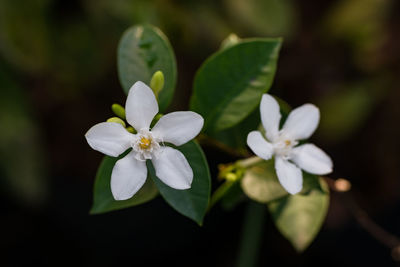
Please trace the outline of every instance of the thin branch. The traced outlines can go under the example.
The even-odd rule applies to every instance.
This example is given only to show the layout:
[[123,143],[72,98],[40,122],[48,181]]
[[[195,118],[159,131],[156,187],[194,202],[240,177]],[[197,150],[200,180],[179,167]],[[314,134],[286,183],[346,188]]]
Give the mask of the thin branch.
[[341,196],[340,200],[346,203],[345,205],[361,227],[379,242],[391,249],[392,253],[392,258],[396,261],[400,261],[400,239],[396,236],[390,233],[384,229],[371,219],[367,212],[360,207],[356,202],[352,196],[351,191],[347,190],[343,190],[343,181],[349,182],[343,179],[334,180],[328,177],[324,177],[328,184],[331,190],[340,193],[342,197]]
[[237,158],[247,157],[250,156],[250,155],[247,150],[243,150],[231,148],[231,147],[215,139],[203,134],[201,134],[197,137],[197,141],[201,144],[199,145],[208,145],[214,147],[227,154]]

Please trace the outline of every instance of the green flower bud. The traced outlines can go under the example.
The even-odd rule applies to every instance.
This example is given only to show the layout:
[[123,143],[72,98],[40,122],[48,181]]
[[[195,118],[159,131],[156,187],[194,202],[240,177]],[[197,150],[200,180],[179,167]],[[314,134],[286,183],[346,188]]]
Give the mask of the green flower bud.
[[236,181],[238,178],[239,177],[235,174],[233,173],[227,173],[225,177],[226,180],[231,181]]
[[131,126],[130,126],[126,128],[127,131],[133,134],[136,134],[137,133],[135,129]]
[[124,119],[126,118],[125,114],[125,110],[121,105],[117,104],[113,104],[111,107],[112,110],[114,114],[118,116],[119,118]]
[[236,35],[236,34],[232,33],[225,39],[224,39],[221,45],[222,50],[223,49],[228,48],[240,42],[241,39]]
[[110,118],[106,121],[109,122],[113,122],[121,124],[123,127],[126,127],[126,125],[124,121],[117,117],[113,117],[111,118]]
[[157,114],[154,118],[151,123],[151,128],[154,127],[154,126],[159,120],[163,115],[164,114],[161,113]]
[[155,122],[156,122],[164,115],[160,113],[158,114],[154,117]]
[[154,93],[157,98],[158,96],[158,95],[163,88],[164,86],[164,76],[162,72],[163,71],[158,71],[153,74],[150,84],[150,86]]

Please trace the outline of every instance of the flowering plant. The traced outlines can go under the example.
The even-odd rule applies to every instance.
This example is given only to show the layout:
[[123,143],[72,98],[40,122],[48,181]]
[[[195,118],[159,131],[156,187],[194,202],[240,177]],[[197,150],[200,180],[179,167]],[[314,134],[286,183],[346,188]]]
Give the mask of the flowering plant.
[[[259,207],[268,207],[279,230],[299,251],[304,250],[316,236],[322,224],[328,208],[329,194],[325,181],[320,176],[331,172],[333,164],[329,156],[314,145],[299,143],[311,136],[317,127],[320,117],[318,108],[311,104],[306,104],[289,112],[290,108],[286,105],[280,107],[276,99],[267,93],[273,82],[282,39],[276,38],[240,39],[232,34],[223,42],[221,49],[204,62],[196,74],[188,111],[173,112],[163,115],[173,96],[176,82],[176,67],[175,56],[167,38],[156,27],[139,25],[131,28],[122,36],[118,52],[118,69],[122,86],[127,95],[125,108],[117,104],[112,105],[112,109],[116,116],[94,126],[84,135],[92,148],[106,155],[98,170],[94,190],[94,201],[91,213],[96,214],[134,206],[150,201],[160,194],[171,207],[201,225],[207,212],[219,202],[224,207],[233,207],[245,199],[251,199],[249,209],[259,215],[265,211]],[[211,190],[211,177],[207,160],[197,141],[208,146],[212,146],[241,159],[231,163],[219,164],[218,188]],[[280,131],[281,112],[289,115]],[[256,130],[260,123],[258,108],[260,104],[261,122],[265,132]],[[264,205],[254,206],[255,201]]]

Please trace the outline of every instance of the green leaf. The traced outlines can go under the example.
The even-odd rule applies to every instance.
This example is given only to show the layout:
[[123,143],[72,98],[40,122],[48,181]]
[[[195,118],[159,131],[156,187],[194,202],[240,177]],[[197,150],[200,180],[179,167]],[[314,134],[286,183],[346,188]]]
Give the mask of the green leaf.
[[204,117],[205,121],[204,129],[207,133],[220,131],[234,126],[239,123],[249,115],[259,104],[262,94],[267,92],[271,86],[275,74],[278,55],[281,44],[281,39],[273,39],[262,38],[258,39],[248,39],[230,47],[219,51],[210,57],[200,68],[195,77],[193,94],[191,100],[191,109],[199,113]]
[[201,147],[194,141],[191,141],[181,146],[176,148],[184,154],[190,165],[193,171],[194,176],[191,188],[186,190],[176,190],[166,185],[156,177],[153,167],[149,164],[148,164],[151,176],[161,194],[170,206],[182,214],[197,222],[201,226],[209,203],[211,182],[208,165]]
[[[252,200],[262,203],[268,203],[286,196],[290,194],[281,185],[276,174],[273,159],[266,161],[262,161],[248,168],[240,182],[243,192]],[[303,172],[303,187],[300,194],[305,195],[309,194],[312,190],[323,190],[320,185],[319,178],[315,175]]]
[[259,109],[255,109],[250,115],[238,124],[233,127],[218,132],[210,133],[209,132],[209,136],[222,143],[232,148],[237,150],[239,153],[243,151],[244,156],[247,152],[247,136],[251,130],[257,129],[260,123],[260,113]]
[[[260,113],[258,109],[255,109],[251,114],[238,124],[233,127],[220,131],[212,133],[208,133],[208,136],[213,138],[217,141],[234,149],[239,153],[245,155],[247,154],[247,145],[246,141],[248,133],[252,130],[258,127],[260,123]],[[232,33],[224,39],[221,44],[220,50],[226,49],[242,41],[236,34]]]
[[[244,193],[251,199],[258,202],[263,203],[268,203],[286,196],[289,195],[287,191],[281,185],[276,174],[274,164],[274,160],[270,160],[266,161],[263,161],[247,169],[245,174],[241,181],[241,187]],[[315,175],[303,172],[303,188],[300,194],[305,195],[309,193],[314,190],[322,190],[320,185],[319,178]]]
[[282,187],[277,178],[274,166],[274,160],[270,160],[268,161],[264,161],[248,169],[245,174],[241,181],[241,186],[245,194],[250,198],[255,201],[262,203],[267,203],[271,201],[288,195],[287,191]]
[[171,100],[176,86],[177,73],[175,56],[171,46],[166,36],[156,27],[148,25],[138,25],[130,28],[124,33],[120,41],[118,49],[118,70],[120,81],[125,92],[127,93],[133,84],[137,81],[141,81],[149,85],[153,74],[159,70],[163,72],[165,79],[164,87],[158,97],[160,112],[164,112]]
[[158,193],[158,191],[154,184],[152,180],[148,176],[145,183],[141,189],[131,198],[127,200],[117,201],[113,198],[111,191],[110,182],[112,170],[117,160],[121,158],[127,154],[125,153],[118,158],[116,158],[105,156],[100,165],[96,176],[96,180],[94,186],[94,196],[93,205],[90,211],[90,214],[98,214],[107,212],[126,208],[138,205],[149,201],[156,197]]
[[324,221],[329,205],[329,195],[328,186],[322,178],[319,178],[320,186],[319,188],[314,188],[305,195],[299,194],[293,195],[289,195],[285,197],[269,203],[268,207],[272,215],[274,222],[278,229],[291,243],[298,252],[304,251],[314,239],[318,233]]

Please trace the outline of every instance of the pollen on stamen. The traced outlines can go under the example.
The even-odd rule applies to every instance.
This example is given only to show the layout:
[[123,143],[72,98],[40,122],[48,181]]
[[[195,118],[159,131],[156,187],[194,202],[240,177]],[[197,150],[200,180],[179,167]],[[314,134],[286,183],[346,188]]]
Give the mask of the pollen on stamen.
[[285,140],[285,145],[288,146],[292,143],[291,142],[290,140]]
[[148,149],[150,147],[151,143],[151,139],[145,138],[146,137],[141,137],[139,145],[141,149]]

